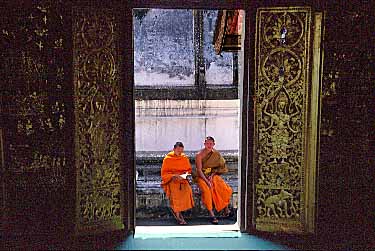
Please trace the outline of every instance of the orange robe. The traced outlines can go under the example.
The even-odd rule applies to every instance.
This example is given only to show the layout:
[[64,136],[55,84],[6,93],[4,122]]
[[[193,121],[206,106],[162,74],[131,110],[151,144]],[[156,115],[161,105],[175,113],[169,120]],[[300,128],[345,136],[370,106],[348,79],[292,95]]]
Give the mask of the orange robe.
[[[232,193],[231,187],[218,175],[214,175],[212,179],[212,186],[213,187],[209,188],[205,181],[201,178],[197,177],[196,181],[199,187],[200,187],[202,200],[204,204],[208,210],[212,210],[214,205],[216,210],[219,212],[227,206],[229,205]],[[215,150],[214,150],[202,159],[202,170],[205,175],[209,176],[213,170],[219,174],[224,173],[228,171],[227,167],[226,167],[224,158]]]
[[183,154],[180,156],[175,155],[174,151],[170,151],[164,158],[161,170],[162,183],[161,185],[170,201],[170,205],[174,212],[179,212],[187,210],[193,207],[194,203],[192,194],[192,190],[188,180],[174,180],[171,178],[175,175],[179,175],[184,174],[187,172],[191,174],[192,169],[189,160],[187,156]]

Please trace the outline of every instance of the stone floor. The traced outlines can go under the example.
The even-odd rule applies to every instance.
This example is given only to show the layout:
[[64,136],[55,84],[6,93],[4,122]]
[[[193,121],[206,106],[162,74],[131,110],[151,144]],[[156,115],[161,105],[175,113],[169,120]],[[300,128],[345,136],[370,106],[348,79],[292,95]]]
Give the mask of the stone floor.
[[[247,234],[245,233],[238,233],[236,237],[224,237],[221,230],[214,238],[204,236],[201,231],[194,231],[196,234],[200,234],[204,237],[182,237],[184,236],[176,237],[161,236],[152,238],[144,238],[136,233],[131,233],[127,234],[122,231],[118,231],[88,236],[75,236],[69,233],[48,236],[29,233],[25,235],[9,237],[5,239],[0,235],[0,250],[116,250],[218,250],[281,250],[285,249],[302,250],[374,250],[375,243],[373,238],[349,238],[340,228],[329,234],[314,236],[298,236],[282,234],[262,233]],[[170,229],[183,229],[187,226],[177,226]],[[187,227],[195,227],[199,230],[199,226],[192,225]],[[212,225],[206,225],[203,227],[217,227]],[[221,227],[232,227],[229,225],[222,225]]]
[[116,246],[116,250],[288,250],[289,248],[285,245],[255,236],[246,234],[239,234],[241,235],[235,238],[217,237],[214,238],[188,237],[170,238],[164,237],[146,239],[136,238],[134,236],[130,236],[122,243]]

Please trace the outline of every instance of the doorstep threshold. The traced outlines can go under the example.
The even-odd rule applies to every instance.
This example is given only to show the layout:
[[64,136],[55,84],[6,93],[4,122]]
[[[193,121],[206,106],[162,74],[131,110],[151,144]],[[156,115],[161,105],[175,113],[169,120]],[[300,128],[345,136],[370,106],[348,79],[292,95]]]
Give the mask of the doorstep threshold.
[[134,239],[139,239],[162,238],[200,238],[212,238],[216,237],[225,238],[236,238],[241,237],[241,233],[239,227],[237,223],[233,224],[223,225],[199,225],[167,226],[136,226],[135,230]]

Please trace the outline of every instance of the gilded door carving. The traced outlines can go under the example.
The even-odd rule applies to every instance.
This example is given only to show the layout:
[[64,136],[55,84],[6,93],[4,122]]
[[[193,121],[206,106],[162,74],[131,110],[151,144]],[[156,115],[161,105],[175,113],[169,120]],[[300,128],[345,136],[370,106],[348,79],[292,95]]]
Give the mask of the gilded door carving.
[[308,112],[309,108],[310,54],[310,32],[312,15],[310,8],[260,8],[257,13],[256,72],[256,81],[255,92],[256,98],[254,156],[255,182],[254,211],[253,221],[257,230],[266,231],[299,232],[311,231],[306,229],[306,222],[311,213],[307,211],[310,189],[306,187],[310,165],[308,161],[307,149],[311,136],[308,128],[309,122]]
[[75,121],[75,151],[77,179],[76,228],[78,232],[97,230],[123,229],[122,216],[122,206],[120,170],[120,126],[119,122],[120,104],[119,57],[117,53],[117,45],[118,33],[116,20],[114,14],[109,10],[89,8],[76,8],[73,12],[74,19],[73,24],[73,46]]

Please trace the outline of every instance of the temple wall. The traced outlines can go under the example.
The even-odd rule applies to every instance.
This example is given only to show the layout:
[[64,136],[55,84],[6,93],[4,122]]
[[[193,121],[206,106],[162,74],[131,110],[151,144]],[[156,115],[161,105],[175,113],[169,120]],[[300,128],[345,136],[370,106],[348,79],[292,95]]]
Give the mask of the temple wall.
[[176,141],[183,141],[186,151],[196,151],[202,148],[204,138],[209,135],[214,137],[216,141],[216,148],[219,150],[239,150],[239,116],[240,100],[140,100],[135,102],[136,110],[136,124],[135,128],[136,136],[136,151],[167,151],[171,149]]

